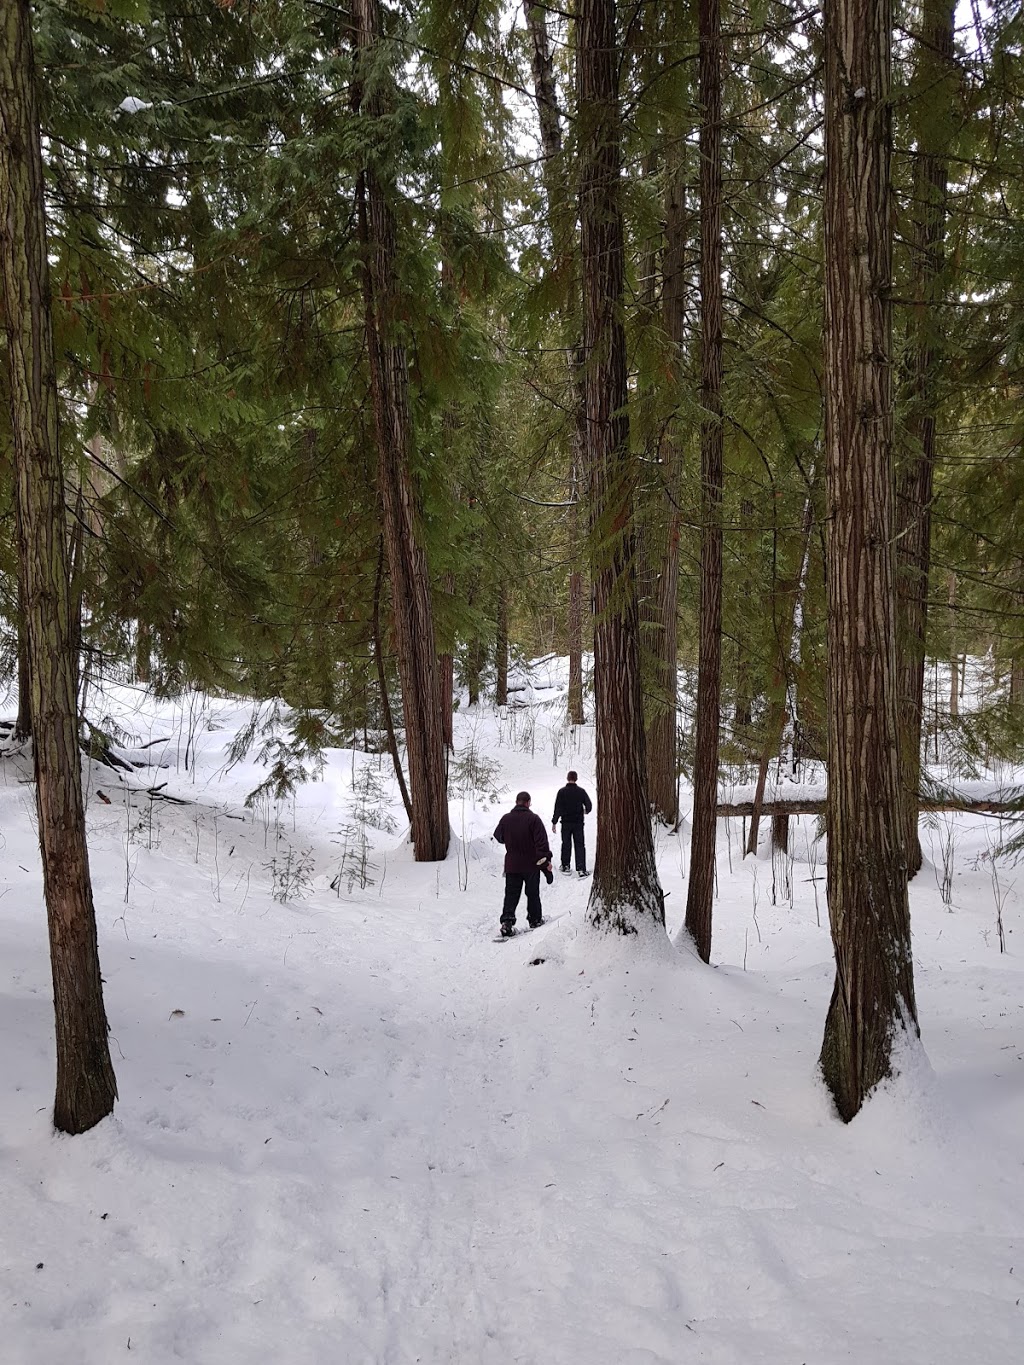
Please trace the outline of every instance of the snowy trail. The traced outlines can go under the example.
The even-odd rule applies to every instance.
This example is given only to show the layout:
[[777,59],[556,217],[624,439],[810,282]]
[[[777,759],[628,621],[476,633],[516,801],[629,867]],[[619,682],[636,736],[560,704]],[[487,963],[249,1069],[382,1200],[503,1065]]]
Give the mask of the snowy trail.
[[[846,1129],[834,1119],[814,1072],[831,975],[828,938],[802,876],[795,905],[771,904],[765,863],[721,860],[715,970],[666,945],[658,955],[592,940],[581,927],[589,884],[562,877],[542,893],[551,924],[506,944],[492,944],[501,896],[500,854],[487,840],[501,806],[452,803],[460,843],[442,868],[418,868],[396,835],[376,837],[369,885],[333,895],[341,801],[350,799],[354,756],[341,754],[289,810],[234,820],[259,771],[225,769],[224,754],[241,715],[224,710],[194,744],[200,768],[159,773],[190,807],[90,803],[93,867],[120,1101],[113,1118],[79,1139],[56,1138],[49,1127],[52,1063],[48,969],[29,796],[10,760],[0,792],[5,882],[0,900],[1,1160],[5,1171],[0,1269],[3,1361],[31,1365],[71,1356],[86,1365],[131,1358],[157,1365],[349,1365],[541,1365],[814,1364],[1007,1365],[1018,1356],[1024,1235],[1024,975],[1016,958],[993,952],[983,876],[965,868],[955,915],[923,881],[914,888],[920,1005],[931,1066],[912,1056],[902,1081]],[[527,783],[543,816],[561,776],[549,752],[506,752],[491,733],[509,789]],[[309,887],[286,905],[273,900],[270,860],[291,850],[310,857]],[[684,904],[680,840],[661,840],[661,870],[677,919]],[[483,719],[459,717],[463,735],[485,733]],[[1019,925],[1015,895],[1006,922]]]

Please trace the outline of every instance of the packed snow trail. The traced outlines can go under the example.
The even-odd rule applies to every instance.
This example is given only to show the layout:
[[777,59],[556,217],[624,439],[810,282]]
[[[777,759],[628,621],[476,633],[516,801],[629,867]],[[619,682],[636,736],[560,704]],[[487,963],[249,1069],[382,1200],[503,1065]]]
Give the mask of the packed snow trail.
[[[832,977],[828,932],[803,881],[794,905],[770,903],[765,862],[721,859],[715,970],[665,941],[661,951],[591,937],[582,924],[590,883],[559,877],[541,892],[549,925],[497,947],[502,852],[487,837],[518,786],[528,786],[542,819],[565,773],[566,753],[509,744],[511,722],[457,715],[458,743],[477,742],[502,766],[502,800],[453,799],[454,852],[443,866],[416,865],[398,833],[376,833],[358,881],[328,890],[351,845],[352,780],[370,760],[338,750],[320,781],[277,810],[246,811],[242,800],[264,774],[253,760],[230,768],[226,753],[245,711],[219,703],[187,741],[195,760],[181,766],[183,713],[148,702],[130,719],[140,741],[175,731],[137,785],[163,781],[190,806],[125,800],[124,785],[97,768],[89,773],[92,860],[120,1100],[113,1118],[78,1139],[53,1135],[50,982],[29,786],[20,760],[7,759],[0,794],[5,884],[0,906],[4,1217],[0,1243],[4,1361],[28,1365],[71,1356],[86,1365],[129,1359],[160,1365],[372,1365],[616,1365],[862,1363],[1009,1365],[1020,1343],[1024,1184],[1018,1138],[1024,1117],[1024,983],[1017,959],[994,951],[979,878],[951,916],[924,884],[914,892],[919,998],[930,1062],[911,1054],[903,1078],[847,1129],[834,1118],[814,1068]],[[666,837],[658,853],[674,930],[684,903],[684,848]],[[583,771],[591,760],[584,732],[570,758]],[[273,894],[300,864],[288,904]]]

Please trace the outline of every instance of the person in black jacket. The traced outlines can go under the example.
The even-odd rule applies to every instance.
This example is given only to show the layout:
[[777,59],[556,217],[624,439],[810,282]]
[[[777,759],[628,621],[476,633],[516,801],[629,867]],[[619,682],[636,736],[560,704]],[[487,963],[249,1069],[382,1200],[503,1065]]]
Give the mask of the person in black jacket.
[[541,872],[551,881],[551,851],[543,822],[530,809],[531,798],[528,792],[522,791],[517,794],[515,809],[501,817],[493,837],[506,848],[504,863],[505,893],[501,919],[501,934],[507,938],[515,933],[516,909],[524,886],[526,891],[528,924],[532,928],[543,922],[539,888]]
[[571,769],[567,774],[567,785],[559,790],[556,797],[552,822],[552,832],[556,831],[559,818],[562,824],[561,859],[560,871],[570,873],[570,854],[574,848],[576,869],[580,878],[587,876],[584,830],[584,817],[592,811],[592,805],[589,795],[578,783],[578,774]]

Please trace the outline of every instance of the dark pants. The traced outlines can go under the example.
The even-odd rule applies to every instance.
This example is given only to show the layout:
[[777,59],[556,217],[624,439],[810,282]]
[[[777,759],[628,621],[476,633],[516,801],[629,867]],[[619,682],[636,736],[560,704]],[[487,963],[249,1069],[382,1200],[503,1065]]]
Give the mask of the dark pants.
[[536,868],[526,873],[505,873],[505,893],[501,920],[503,924],[514,925],[516,920],[516,910],[522,891],[525,885],[527,904],[527,917],[530,925],[536,925],[542,921],[542,909],[539,891],[541,868]]
[[586,871],[586,858],[584,842],[584,824],[582,820],[575,822],[568,822],[563,818],[561,824],[562,830],[561,853],[561,868],[568,868],[570,864],[570,853],[574,848],[575,854],[575,862],[577,871]]

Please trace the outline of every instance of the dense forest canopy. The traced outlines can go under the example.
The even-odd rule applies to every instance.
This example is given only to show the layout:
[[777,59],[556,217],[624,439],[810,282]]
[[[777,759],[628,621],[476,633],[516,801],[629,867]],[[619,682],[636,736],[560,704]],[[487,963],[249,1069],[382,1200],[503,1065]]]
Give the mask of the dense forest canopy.
[[[320,3],[44,3],[34,6],[65,463],[86,524],[82,560],[87,645],[97,658],[139,657],[161,687],[190,681],[277,695],[345,726],[365,709],[378,532],[355,185],[369,156],[392,177],[402,337],[408,353],[414,466],[439,632],[471,673],[492,650],[501,600],[511,614],[514,647],[566,649],[568,571],[586,552],[568,356],[580,337],[576,199],[580,182],[573,23],[543,9],[559,152],[542,150],[529,26],[515,9],[489,4],[384,6],[376,79],[388,85],[387,112],[371,118],[352,107],[353,52],[348,8]],[[772,3],[722,11],[722,265],[724,320],[724,697],[739,722],[729,742],[756,752],[800,556],[805,502],[813,505],[798,685],[809,744],[821,746],[821,489],[822,29],[818,11]],[[930,325],[941,366],[930,597],[930,650],[992,654],[1010,676],[1020,675],[1020,560],[1015,532],[1019,360],[1020,19],[1000,4],[961,21],[948,70],[934,73],[919,58],[929,7],[896,7],[893,72],[894,344],[897,443],[905,461],[915,451],[913,353],[922,308],[914,178],[921,138],[933,134],[948,146],[943,262]],[[680,506],[680,657],[695,659],[699,460],[699,103],[695,14],[691,7],[650,3],[619,7],[630,439],[637,453],[639,522]],[[17,615],[10,555],[3,579],[9,638]],[[666,288],[679,318],[665,317]]]

